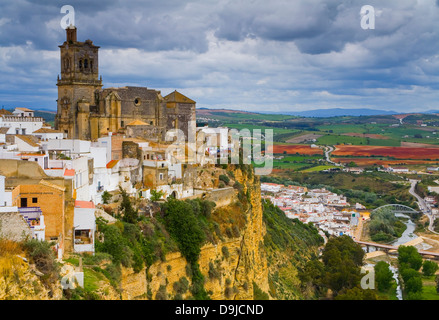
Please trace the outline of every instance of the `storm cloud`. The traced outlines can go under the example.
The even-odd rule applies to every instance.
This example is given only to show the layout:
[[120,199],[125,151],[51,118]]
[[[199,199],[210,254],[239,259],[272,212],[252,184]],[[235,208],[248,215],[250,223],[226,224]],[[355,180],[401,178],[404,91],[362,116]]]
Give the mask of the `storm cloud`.
[[369,108],[412,112],[439,108],[437,91],[439,78],[439,5],[437,0],[408,0],[368,1],[375,9],[375,30],[363,30],[360,25],[363,1],[309,0],[277,0],[273,1],[247,0],[142,1],[138,0],[72,1],[3,0],[0,5],[0,103],[6,107],[55,108],[57,95],[56,78],[59,73],[59,46],[65,39],[65,32],[60,25],[62,5],[74,6],[79,41],[90,39],[100,48],[100,70],[105,86],[139,85],[161,90],[164,95],[176,89],[196,100],[198,107],[227,108],[255,111],[298,111],[316,108]]

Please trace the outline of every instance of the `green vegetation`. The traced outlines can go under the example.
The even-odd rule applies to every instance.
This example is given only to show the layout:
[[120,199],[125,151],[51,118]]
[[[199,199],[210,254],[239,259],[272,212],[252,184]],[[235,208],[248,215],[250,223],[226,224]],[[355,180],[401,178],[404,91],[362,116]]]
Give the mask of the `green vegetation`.
[[269,300],[269,296],[266,292],[262,291],[254,281],[253,283],[253,299],[256,300]]
[[361,270],[365,253],[360,246],[347,236],[330,238],[323,250],[322,255],[322,261],[316,259],[310,260],[300,272],[300,277],[303,288],[311,288],[315,293],[317,297],[326,297],[329,288],[332,291],[334,300],[377,300],[378,297],[375,291],[362,289],[360,287],[360,282],[362,277]]
[[383,242],[387,243],[397,238],[401,237],[403,232],[405,231],[407,227],[400,219],[396,217],[391,208],[383,208],[377,211],[376,211],[371,214],[371,220],[369,224],[369,232],[372,240],[376,242]]
[[330,169],[337,168],[336,166],[326,165],[328,166],[318,166],[301,171],[303,172],[316,172]]
[[119,209],[119,212],[122,213],[123,221],[130,223],[136,223],[136,222],[138,218],[138,210],[135,210],[132,205],[130,198],[126,191],[120,187],[119,187],[121,194],[122,198],[122,202]]
[[159,201],[163,196],[164,194],[164,192],[160,190],[160,191],[153,190],[149,191],[151,192],[151,196],[150,200],[153,202]]
[[108,204],[112,197],[112,196],[106,189],[102,194],[101,198],[102,197],[103,204]]
[[423,275],[427,277],[432,276],[435,274],[438,269],[439,268],[437,263],[433,261],[427,260],[425,260],[422,266],[422,271]]
[[375,276],[377,287],[379,291],[384,293],[389,291],[389,289],[391,289],[394,282],[393,276],[393,272],[389,269],[389,264],[383,261],[379,261],[374,267],[375,272]]
[[59,267],[55,259],[54,253],[51,247],[52,244],[46,241],[40,241],[35,239],[31,239],[23,243],[23,248],[26,252],[30,259],[30,263],[35,264],[36,269],[44,274],[40,278],[44,286],[48,288],[52,285],[59,280]]
[[[264,238],[263,248],[267,255],[268,264],[273,271],[269,274],[270,296],[280,299],[291,299],[303,298],[304,294],[301,289],[297,268],[304,268],[305,263],[311,259],[317,259],[317,248],[323,244],[323,240],[314,226],[310,224],[305,224],[296,219],[292,220],[287,218],[282,210],[275,206],[271,202],[263,200],[263,218],[267,232]],[[286,258],[279,260],[279,253],[284,253]]]
[[335,145],[344,144],[361,145],[384,146],[400,146],[401,144],[400,140],[388,139],[373,139],[365,137],[361,137],[342,135],[333,135],[329,134],[321,137],[317,140],[317,144],[324,145]]
[[398,249],[398,257],[399,271],[403,281],[403,292],[405,296],[405,299],[412,300],[422,300],[422,294],[423,286],[421,274],[419,271],[423,263],[422,257],[418,252],[416,248],[411,246],[400,246]]

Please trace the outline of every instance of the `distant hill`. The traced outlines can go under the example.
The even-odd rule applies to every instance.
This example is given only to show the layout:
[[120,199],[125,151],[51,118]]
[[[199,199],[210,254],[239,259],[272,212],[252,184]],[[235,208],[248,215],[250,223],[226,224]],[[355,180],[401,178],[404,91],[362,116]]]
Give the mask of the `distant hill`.
[[275,115],[279,116],[282,115],[286,116],[305,117],[316,117],[320,118],[329,117],[352,116],[366,116],[389,115],[395,115],[399,113],[392,111],[369,109],[344,109],[340,108],[326,109],[319,109],[304,111],[288,112],[290,111],[274,112],[253,112],[238,110],[221,109],[217,109],[197,108],[197,114],[201,116],[229,116],[236,117],[239,115]]
[[319,109],[297,112],[282,112],[282,114],[288,115],[292,115],[302,117],[329,117],[350,116],[363,116],[386,115],[395,115],[399,113],[392,111],[369,109],[350,109],[334,108],[332,109]]

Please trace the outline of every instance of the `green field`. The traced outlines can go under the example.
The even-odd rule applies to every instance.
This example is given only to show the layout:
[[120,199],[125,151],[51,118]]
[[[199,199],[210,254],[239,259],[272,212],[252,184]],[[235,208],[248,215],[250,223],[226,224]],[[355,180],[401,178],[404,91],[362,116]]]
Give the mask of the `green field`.
[[422,278],[423,283],[422,294],[423,300],[439,300],[439,295],[436,290],[435,277],[436,276],[425,277],[424,275]]
[[380,139],[374,139],[359,137],[355,137],[340,135],[326,135],[321,137],[317,140],[317,144],[324,145],[350,144],[355,145],[362,145],[385,146],[400,146],[400,140],[390,139],[386,140]]
[[261,130],[263,134],[265,130],[273,130],[273,133],[275,136],[279,134],[290,134],[292,135],[300,131],[294,130],[281,128],[266,126],[264,126],[253,124],[231,123],[228,123],[223,126],[230,128],[241,130],[243,129],[247,129],[253,132],[253,130]]
[[325,165],[320,165],[322,166],[318,166],[301,171],[304,172],[316,172],[325,170],[335,168],[339,168],[335,166]]

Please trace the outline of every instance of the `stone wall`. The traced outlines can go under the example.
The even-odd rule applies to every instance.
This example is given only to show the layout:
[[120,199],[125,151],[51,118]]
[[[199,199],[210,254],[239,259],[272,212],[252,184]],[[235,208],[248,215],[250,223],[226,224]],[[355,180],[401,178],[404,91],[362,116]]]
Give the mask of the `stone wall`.
[[10,212],[6,213],[0,212],[0,237],[4,237],[7,239],[19,242],[20,241],[26,239],[26,237],[32,238],[32,232],[29,226],[19,212]]

